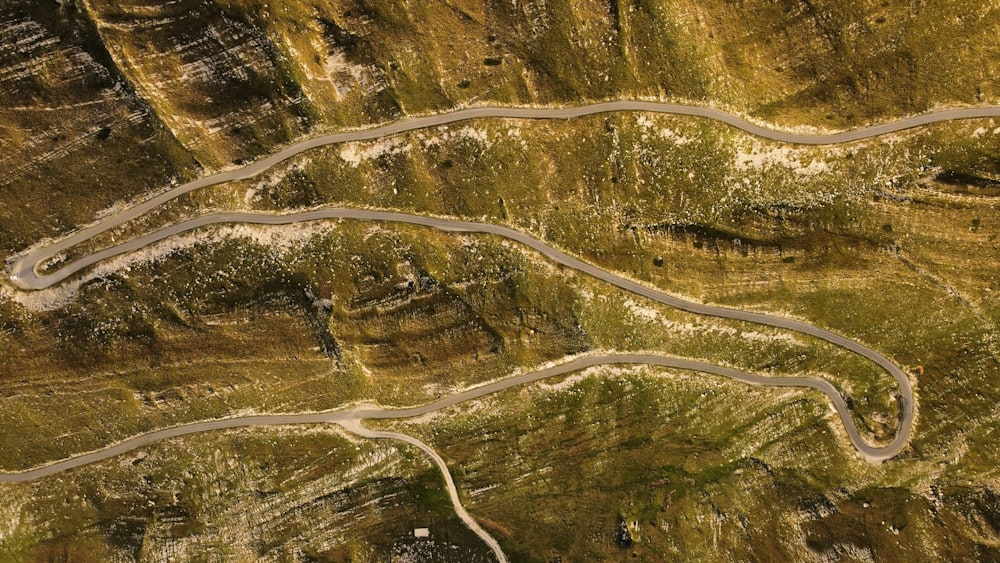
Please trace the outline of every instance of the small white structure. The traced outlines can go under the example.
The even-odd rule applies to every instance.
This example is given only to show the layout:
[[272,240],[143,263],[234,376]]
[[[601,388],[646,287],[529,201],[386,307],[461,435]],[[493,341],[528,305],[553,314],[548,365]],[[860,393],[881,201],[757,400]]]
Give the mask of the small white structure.
[[425,538],[429,537],[430,533],[428,528],[415,528],[413,533],[415,538]]

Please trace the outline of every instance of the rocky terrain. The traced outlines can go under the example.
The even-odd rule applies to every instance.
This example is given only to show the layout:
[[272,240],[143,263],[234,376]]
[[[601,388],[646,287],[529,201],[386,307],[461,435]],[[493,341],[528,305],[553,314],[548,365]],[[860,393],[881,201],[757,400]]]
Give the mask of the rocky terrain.
[[[1000,557],[996,433],[1000,367],[1000,213],[1000,124],[988,119],[942,124],[836,147],[800,147],[762,140],[704,119],[642,114],[612,114],[558,122],[488,119],[314,150],[254,178],[194,192],[61,257],[65,260],[177,220],[217,210],[287,211],[329,205],[388,209],[508,224],[605,268],[696,300],[799,317],[874,347],[908,370],[917,392],[918,414],[912,442],[900,457],[876,466],[858,459],[821,394],[747,387],[699,374],[642,368],[604,368],[508,392],[432,416],[387,425],[420,436],[447,460],[469,510],[516,561],[639,560],[990,560]],[[0,5],[0,254],[9,257],[178,183],[259,158],[299,138],[478,104],[571,105],[595,99],[648,98],[717,106],[778,128],[808,131],[848,128],[944,107],[1000,103],[999,10],[979,2],[715,1],[524,1],[419,3],[385,0],[112,2],[101,0],[32,1]],[[571,356],[607,350],[663,352],[773,375],[808,373],[825,377],[849,399],[859,427],[873,442],[889,440],[899,423],[891,379],[857,357],[795,333],[680,313],[555,266],[531,251],[486,235],[450,235],[418,227],[345,221],[278,227],[221,226],[189,233],[98,267],[56,289],[33,293],[0,286],[0,470],[18,470],[93,449],[153,428],[242,413],[323,410],[361,402],[405,406]],[[260,560],[286,561],[489,560],[490,553],[455,517],[434,467],[417,450],[312,427],[219,432],[178,439],[34,483],[0,486],[0,561]]]

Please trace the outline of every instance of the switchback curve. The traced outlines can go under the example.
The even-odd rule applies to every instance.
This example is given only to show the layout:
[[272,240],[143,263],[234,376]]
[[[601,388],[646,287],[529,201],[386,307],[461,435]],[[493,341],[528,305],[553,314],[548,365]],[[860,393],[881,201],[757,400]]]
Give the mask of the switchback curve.
[[[43,278],[43,283],[50,285],[63,280],[84,268],[111,257],[135,250],[186,231],[213,224],[234,223],[275,225],[319,220],[342,219],[397,222],[420,225],[452,232],[493,234],[524,244],[555,262],[587,274],[625,290],[681,310],[697,314],[743,321],[795,331],[821,339],[868,358],[892,375],[899,388],[900,426],[893,441],[885,447],[870,446],[863,441],[847,416],[844,421],[852,441],[862,455],[873,460],[887,459],[897,454],[907,443],[915,414],[913,390],[907,375],[884,355],[862,344],[835,333],[795,319],[692,302],[649,287],[577,259],[532,236],[505,226],[393,212],[344,208],[322,208],[303,212],[277,215],[264,213],[236,212],[210,214],[168,226],[82,258]],[[34,272],[25,262],[24,272]]]
[[32,481],[114,457],[163,440],[209,431],[260,426],[333,423],[351,425],[352,421],[369,420],[396,420],[420,416],[515,387],[567,374],[599,365],[645,365],[707,373],[752,385],[766,386],[807,388],[819,391],[828,397],[843,423],[851,441],[862,453],[873,452],[865,458],[876,461],[889,458],[896,453],[891,445],[881,448],[869,446],[860,439],[844,399],[829,382],[809,377],[774,377],[762,376],[723,366],[676,357],[652,354],[628,354],[622,353],[578,357],[570,361],[527,373],[516,375],[462,391],[423,405],[404,408],[381,408],[369,407],[313,413],[250,415],[195,422],[157,430],[135,436],[101,449],[47,464],[25,471],[0,473],[0,483],[20,483]]
[[783,142],[817,145],[850,142],[946,120],[1000,117],[1000,107],[961,108],[938,111],[860,129],[838,133],[812,135],[772,130],[714,108],[640,101],[614,101],[569,108],[521,108],[479,107],[431,116],[407,119],[372,129],[326,135],[298,142],[272,155],[233,170],[207,176],[176,187],[111,216],[47,246],[39,247],[11,260],[11,281],[24,291],[48,288],[77,272],[104,259],[130,251],[180,232],[211,224],[236,221],[263,224],[281,224],[299,221],[339,218],[393,221],[423,225],[449,231],[490,233],[521,242],[557,262],[586,273],[621,288],[688,312],[757,323],[799,331],[851,350],[870,359],[890,373],[900,387],[901,423],[893,442],[883,447],[869,445],[860,438],[843,398],[829,382],[808,377],[762,377],[729,368],[663,356],[621,354],[581,358],[556,367],[511,378],[449,397],[422,407],[389,411],[376,409],[293,415],[265,415],[200,422],[151,432],[99,450],[24,472],[0,474],[0,482],[24,482],[111,457],[155,441],[207,430],[257,425],[321,422],[336,422],[365,436],[406,440],[430,454],[443,472],[458,515],[489,544],[502,562],[506,559],[496,542],[471,519],[461,506],[446,466],[435,452],[417,439],[401,434],[371,432],[360,425],[362,418],[401,418],[423,408],[434,410],[511,386],[603,363],[641,363],[713,373],[755,385],[809,387],[827,394],[840,416],[850,440],[864,458],[876,462],[896,456],[907,443],[915,414],[913,392],[906,374],[880,353],[834,333],[797,320],[689,302],[600,269],[572,257],[528,235],[502,226],[417,216],[398,213],[331,208],[286,215],[268,215],[248,213],[225,213],[208,215],[171,226],[80,259],[49,275],[37,275],[38,265],[65,250],[127,222],[172,199],[203,187],[249,178],[307,150],[331,144],[364,140],[477,118],[564,119],[614,111],[642,111],[702,117],[718,120],[755,135]]
[[10,281],[23,290],[43,289],[54,283],[53,278],[35,276],[37,265],[65,250],[138,217],[166,202],[197,189],[232,181],[250,178],[280,163],[306,151],[333,144],[374,139],[390,135],[478,118],[567,119],[609,112],[635,111],[701,117],[716,120],[757,136],[783,142],[816,145],[846,143],[940,122],[967,119],[1000,117],[1000,107],[990,106],[944,109],[858,129],[828,134],[797,133],[767,128],[721,110],[702,106],[633,100],[618,100],[561,108],[526,108],[487,106],[465,109],[421,117],[406,118],[378,127],[324,135],[297,142],[266,157],[238,168],[203,177],[175,187],[97,222],[51,244],[30,251],[14,260]]

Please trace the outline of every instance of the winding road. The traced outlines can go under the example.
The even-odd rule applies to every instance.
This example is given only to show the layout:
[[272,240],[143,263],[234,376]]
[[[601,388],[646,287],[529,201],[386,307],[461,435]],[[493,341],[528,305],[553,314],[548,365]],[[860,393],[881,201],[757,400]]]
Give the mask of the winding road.
[[508,559],[497,541],[487,532],[480,525],[466,510],[461,502],[456,485],[444,459],[432,448],[417,438],[401,433],[371,430],[363,426],[361,420],[355,419],[337,423],[349,431],[363,437],[375,439],[387,439],[405,442],[414,446],[421,450],[436,464],[444,479],[448,493],[456,514],[468,528],[481,538],[493,552],[499,563],[508,563]]
[[896,456],[907,444],[915,415],[913,389],[905,373],[885,356],[864,345],[830,331],[794,319],[691,302],[657,290],[579,260],[530,235],[505,226],[393,212],[338,208],[326,208],[280,215],[245,212],[216,213],[181,222],[75,260],[53,273],[38,274],[39,265],[64,251],[138,217],[172,199],[201,188],[252,177],[303,152],[326,145],[365,140],[477,118],[566,119],[613,111],[638,111],[711,118],[761,137],[783,142],[816,145],[850,142],[948,120],[1000,117],[1000,107],[980,107],[943,110],[851,131],[814,135],[772,130],[713,108],[642,101],[615,101],[568,108],[533,108],[479,107],[435,115],[406,119],[375,128],[321,136],[296,143],[272,155],[233,170],[207,176],[173,188],[45,246],[38,247],[10,260],[11,283],[25,291],[46,289],[103,260],[135,250],[186,231],[218,223],[284,224],[307,221],[342,219],[407,223],[453,232],[493,234],[524,244],[554,261],[641,296],[687,312],[754,323],[800,332],[848,349],[876,363],[893,377],[899,388],[900,424],[895,438],[885,446],[870,445],[861,438],[844,399],[828,381],[808,377],[765,377],[726,367],[669,356],[637,354],[609,354],[580,357],[566,363],[476,387],[422,406],[400,409],[363,408],[318,413],[258,415],[197,422],[142,434],[102,449],[22,472],[0,473],[0,482],[15,483],[30,481],[118,455],[163,439],[212,430],[265,425],[336,423],[361,436],[406,441],[427,453],[443,472],[456,512],[491,548],[501,561],[507,561],[495,540],[476,523],[462,507],[453,481],[443,460],[432,449],[415,438],[397,433],[372,431],[360,425],[363,419],[406,418],[425,414],[509,388],[598,365],[611,364],[644,364],[714,374],[753,385],[810,388],[827,395],[840,417],[849,439],[862,457],[876,463]]
[[[871,447],[861,441],[844,399],[828,381],[805,377],[765,377],[718,365],[667,356],[643,354],[606,354],[580,357],[561,364],[536,371],[514,376],[460,392],[430,403],[414,407],[394,409],[364,408],[314,413],[255,415],[196,422],[158,430],[136,436],[105,448],[22,472],[0,473],[0,483],[21,483],[35,480],[117,456],[163,440],[208,431],[263,426],[335,423],[363,437],[403,441],[417,447],[426,453],[442,472],[451,502],[459,518],[489,546],[501,563],[506,563],[507,559],[497,541],[472,518],[461,503],[458,490],[443,458],[427,445],[416,438],[402,433],[373,431],[363,427],[362,421],[368,419],[404,419],[423,415],[515,387],[567,374],[598,365],[623,364],[649,365],[714,374],[752,385],[809,388],[820,391],[828,397],[843,421],[853,444],[862,452]],[[877,460],[888,458],[883,451],[869,458]]]
[[[162,429],[139,435],[98,450],[21,472],[0,473],[0,483],[18,483],[32,481],[116,456],[162,440],[208,431],[257,426],[304,424],[341,423],[368,419],[377,420],[413,418],[518,386],[568,374],[594,366],[618,364],[647,365],[707,373],[754,385],[764,386],[809,388],[819,391],[828,397],[843,421],[853,444],[860,450],[870,447],[859,437],[845,401],[836,389],[827,381],[806,377],[781,377],[761,376],[731,368],[708,363],[662,355],[621,353],[579,357],[561,364],[499,380],[485,385],[474,387],[423,405],[406,408],[378,408],[360,407],[355,409],[307,413],[255,415],[200,421]],[[883,449],[873,448],[876,453],[870,458],[880,460],[889,457]]]
[[[554,262],[587,274],[625,290],[675,308],[692,313],[755,323],[795,331],[822,339],[868,358],[893,376],[898,385],[901,417],[900,426],[893,441],[884,447],[868,445],[860,436],[846,410],[840,413],[851,441],[866,459],[880,461],[897,455],[907,443],[914,415],[914,404],[912,388],[906,374],[886,357],[873,349],[840,335],[799,320],[756,312],[732,309],[688,301],[641,284],[577,259],[528,234],[504,226],[391,212],[342,208],[324,208],[304,212],[278,215],[247,212],[214,213],[171,225],[80,259],[47,276],[31,277],[34,273],[31,260],[26,259],[14,264],[20,267],[21,279],[37,280],[40,286],[48,286],[63,280],[84,268],[111,257],[132,251],[183,232],[214,224],[232,223],[276,225],[320,220],[347,219],[415,224],[452,232],[492,234],[516,241],[537,251]],[[797,380],[820,382],[814,379],[800,378]]]
[[697,106],[646,101],[621,100],[561,108],[521,108],[488,106],[472,108],[422,117],[408,118],[378,127],[319,136],[295,143],[273,154],[239,168],[203,177],[175,187],[93,224],[51,244],[35,249],[16,259],[12,266],[11,279],[16,286],[26,290],[47,288],[78,269],[64,268],[65,275],[40,276],[35,273],[36,266],[59,253],[140,216],[162,204],[194,190],[227,182],[251,178],[280,163],[309,150],[333,144],[376,139],[386,136],[474,119],[491,118],[528,119],[568,119],[609,112],[647,112],[699,117],[717,120],[754,135],[781,142],[816,145],[847,143],[944,121],[1000,117],[1000,107],[977,107],[940,110],[868,127],[831,134],[805,134],[770,129],[717,109]]

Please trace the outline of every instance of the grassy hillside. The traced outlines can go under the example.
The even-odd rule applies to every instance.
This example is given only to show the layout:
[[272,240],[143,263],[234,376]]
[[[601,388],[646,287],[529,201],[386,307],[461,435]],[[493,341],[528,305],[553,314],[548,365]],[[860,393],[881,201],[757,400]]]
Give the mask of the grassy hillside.
[[[1000,213],[1000,129],[992,119],[944,124],[839,147],[802,147],[764,141],[707,120],[640,114],[613,114],[566,121],[482,120],[309,152],[254,179],[194,192],[58,258],[64,261],[165,224],[215,210],[285,211],[331,205],[397,210],[508,224],[602,267],[689,299],[798,317],[880,350],[911,374],[919,404],[913,440],[899,458],[875,467],[856,458],[825,398],[812,392],[752,388],[699,374],[633,367],[596,369],[395,425],[428,441],[448,460],[468,506],[517,561],[698,559],[779,560],[995,559],[999,542],[996,435],[1000,364]],[[5,256],[91,221],[105,210],[201,174],[253,159],[299,137],[474,104],[568,104],[618,97],[689,101],[719,106],[783,128],[844,128],[945,106],[997,103],[997,11],[972,2],[547,2],[239,1],[115,2],[79,0],[6,5],[0,13],[0,252]],[[319,410],[360,402],[405,406],[573,355],[610,350],[660,352],[729,365],[767,375],[810,374],[828,379],[847,397],[860,430],[872,441],[890,440],[899,422],[893,380],[855,356],[795,333],[676,312],[549,263],[533,252],[494,237],[451,235],[417,227],[345,221],[282,227],[220,226],[185,235],[104,266],[57,290],[29,294],[0,290],[0,470],[26,468],[166,425],[242,413]],[[175,440],[30,485],[0,486],[0,559],[24,561],[138,559],[372,561],[405,556],[485,561],[484,547],[455,520],[436,473],[418,452],[394,444],[353,441],[327,428],[244,430]],[[432,527],[432,542],[413,541],[412,527]],[[624,548],[614,534],[623,521],[634,543]]]
[[[689,549],[698,538],[735,534],[703,527],[711,502],[688,500],[646,520],[650,503],[698,491],[742,499],[722,514],[757,514],[770,494],[787,499],[740,545],[717,543],[704,557],[810,558],[832,553],[886,553],[890,535],[848,533],[867,517],[863,503],[880,505],[879,522],[946,501],[951,512],[892,523],[932,532],[942,557],[986,557],[993,538],[990,482],[997,462],[990,437],[994,423],[997,307],[993,244],[998,226],[985,163],[996,137],[976,122],[948,125],[830,151],[768,144],[698,120],[628,115],[549,124],[486,121],[383,141],[328,148],[256,180],[195,194],[142,225],[219,208],[283,209],[324,204],[366,205],[505,222],[535,233],[597,263],[678,293],[722,304],[795,314],[877,347],[912,372],[920,407],[912,447],[899,459],[876,469],[856,461],[823,399],[807,394],[748,389],[696,374],[610,373],[555,393],[576,405],[557,408],[540,389],[512,392],[475,412],[500,413],[498,419],[449,413],[411,428],[443,451],[474,500],[473,512],[489,519],[509,550],[528,560],[552,552],[571,557],[632,557],[615,546],[612,533],[619,516],[643,521],[635,532],[641,557]],[[30,312],[9,301],[7,339],[43,353],[5,356],[7,371],[23,375],[5,402],[6,442],[24,467],[162,425],[236,412],[329,408],[363,398],[396,405],[428,400],[440,392],[590,349],[655,350],[735,365],[765,373],[823,373],[846,392],[864,430],[884,439],[894,431],[890,380],[863,362],[790,334],[678,314],[545,264],[531,253],[487,237],[457,237],[419,228],[349,222],[291,228],[214,228],[201,239],[151,252],[160,259],[85,283],[70,304],[50,312]],[[529,489],[521,475],[574,464],[583,457],[602,467],[635,467],[636,475],[609,488],[602,477],[577,482],[557,472]],[[539,460],[502,462],[503,474],[476,468],[511,449]],[[525,507],[549,501],[552,523],[540,527]],[[749,467],[761,475],[757,489],[734,496]],[[709,174],[720,191],[700,193],[699,174]],[[580,533],[597,534],[583,552],[572,551]],[[568,502],[565,491],[593,499],[586,509]],[[659,209],[679,216],[665,225],[653,222]],[[955,537],[951,528],[965,523],[977,532]],[[568,429],[585,433],[581,443],[565,441]],[[640,390],[617,395],[613,385],[635,385]],[[692,417],[676,428],[669,412]],[[610,408],[618,424],[600,424]],[[774,544],[765,529],[786,534]],[[550,425],[567,417],[560,434]]]

